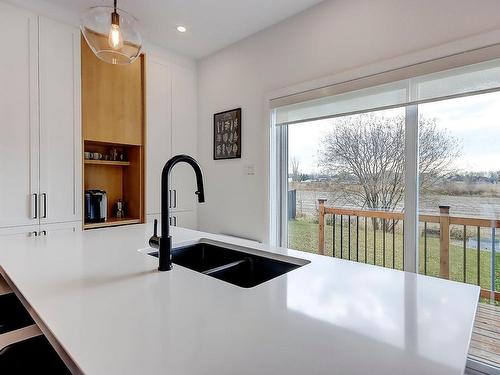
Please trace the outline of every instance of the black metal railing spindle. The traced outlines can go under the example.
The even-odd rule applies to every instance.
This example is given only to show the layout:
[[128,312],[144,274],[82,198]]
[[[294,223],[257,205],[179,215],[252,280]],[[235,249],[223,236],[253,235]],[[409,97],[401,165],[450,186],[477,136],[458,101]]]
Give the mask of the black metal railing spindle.
[[364,224],[365,228],[364,235],[364,241],[365,259],[365,263],[368,263],[367,256],[367,217],[365,216]]
[[332,254],[334,258],[335,256],[335,249],[336,235],[335,230],[336,232],[336,216],[334,213],[332,216],[333,231],[332,229],[332,247],[333,245]]
[[356,216],[356,262],[360,261],[359,260],[359,216]]
[[343,259],[343,215],[340,215],[340,258]]
[[477,230],[477,285],[480,286],[480,228],[478,225]]
[[382,244],[383,252],[383,267],[387,266],[386,265],[386,220],[384,217],[383,222],[383,228],[382,226],[383,236]]
[[348,259],[351,260],[351,217],[349,214],[348,219]]
[[395,224],[395,219],[393,219],[392,222],[392,261],[393,269],[397,268],[396,267],[395,262],[395,233],[396,229]]
[[427,275],[427,222],[424,222],[424,275]]
[[402,240],[403,238],[402,245],[402,265],[401,269],[404,270],[404,266],[405,252],[405,245],[404,236],[405,230],[404,223],[403,221],[402,236]]
[[467,256],[466,255],[467,237],[466,233],[467,229],[467,227],[465,224],[463,227],[463,278],[464,284],[467,280],[466,279],[466,260]]

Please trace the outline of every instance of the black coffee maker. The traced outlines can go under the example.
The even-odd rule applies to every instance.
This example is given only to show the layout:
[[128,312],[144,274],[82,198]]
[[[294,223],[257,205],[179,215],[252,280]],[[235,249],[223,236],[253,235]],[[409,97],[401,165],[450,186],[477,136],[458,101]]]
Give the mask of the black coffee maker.
[[107,196],[105,191],[101,190],[86,190],[85,193],[85,222],[90,223],[105,222],[107,218]]

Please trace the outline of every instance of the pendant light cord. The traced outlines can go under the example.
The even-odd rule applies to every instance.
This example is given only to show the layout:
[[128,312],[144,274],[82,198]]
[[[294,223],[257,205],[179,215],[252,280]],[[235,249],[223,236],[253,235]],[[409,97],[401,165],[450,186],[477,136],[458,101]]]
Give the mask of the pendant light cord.
[[114,12],[116,12],[117,8],[117,0],[114,0]]

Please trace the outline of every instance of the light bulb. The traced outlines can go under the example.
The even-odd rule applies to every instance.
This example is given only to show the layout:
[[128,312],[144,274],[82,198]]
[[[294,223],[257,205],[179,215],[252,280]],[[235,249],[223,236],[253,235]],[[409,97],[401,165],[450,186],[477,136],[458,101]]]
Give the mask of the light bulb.
[[117,24],[112,23],[109,34],[108,39],[108,43],[111,48],[115,50],[120,50],[123,46],[123,36],[119,25]]

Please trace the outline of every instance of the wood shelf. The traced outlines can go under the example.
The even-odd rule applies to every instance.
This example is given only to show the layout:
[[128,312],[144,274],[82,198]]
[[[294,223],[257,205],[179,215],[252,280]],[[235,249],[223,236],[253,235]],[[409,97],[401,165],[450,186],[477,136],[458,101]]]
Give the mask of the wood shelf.
[[120,166],[127,166],[131,165],[131,162],[129,161],[119,161],[101,160],[85,159],[84,162],[85,164],[98,165]]
[[102,141],[85,138],[83,140],[86,145],[104,146],[107,147],[132,147],[136,146],[141,147],[143,146],[141,142],[141,144],[135,143],[126,143],[118,142],[106,141]]
[[92,223],[88,223],[84,224],[84,229],[92,229],[108,227],[119,226],[124,225],[137,224],[142,223],[140,219],[127,218],[119,219],[115,218],[111,218],[106,221],[107,222]]

